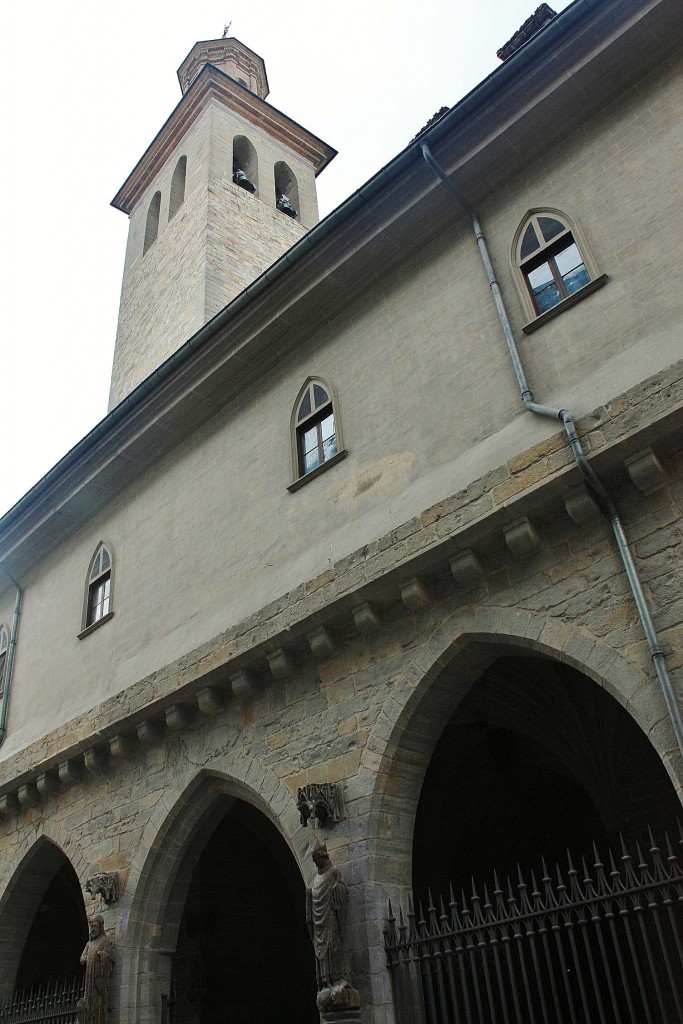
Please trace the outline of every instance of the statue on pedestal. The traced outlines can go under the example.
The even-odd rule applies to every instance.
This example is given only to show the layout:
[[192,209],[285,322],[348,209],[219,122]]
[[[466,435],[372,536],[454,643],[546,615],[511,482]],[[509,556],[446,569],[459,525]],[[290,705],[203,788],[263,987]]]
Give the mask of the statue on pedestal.
[[110,984],[113,971],[114,959],[113,945],[105,933],[103,916],[97,915],[89,919],[89,937],[80,959],[80,963],[85,965],[85,983],[84,996],[78,1001],[78,1024],[107,1024],[109,1005]]
[[307,922],[316,955],[316,970],[318,990],[317,1005],[321,1012],[348,1010],[358,1008],[360,1004],[359,993],[350,985],[345,936],[345,927],[348,898],[348,889],[339,872],[332,864],[325,844],[317,841],[310,853],[318,870],[307,893]]

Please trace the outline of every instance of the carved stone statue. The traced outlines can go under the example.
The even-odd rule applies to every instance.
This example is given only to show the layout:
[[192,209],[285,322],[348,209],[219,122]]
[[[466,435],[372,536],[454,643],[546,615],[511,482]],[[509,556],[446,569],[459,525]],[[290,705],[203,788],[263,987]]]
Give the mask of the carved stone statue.
[[348,889],[339,872],[332,864],[325,844],[317,841],[310,853],[318,870],[307,893],[307,922],[316,955],[316,969],[318,990],[317,1005],[321,1012],[355,1009],[360,1005],[359,993],[350,985],[345,939],[345,927],[348,898]]
[[301,825],[307,827],[309,818],[313,818],[322,826],[333,824],[342,820],[341,794],[338,785],[327,783],[318,784],[312,783],[299,788],[297,792],[297,804],[300,814]]
[[91,896],[93,900],[100,896],[108,904],[119,900],[120,891],[119,876],[118,872],[100,872],[87,879],[85,889]]
[[78,1024],[107,1024],[109,1005],[110,986],[114,962],[113,946],[104,929],[104,921],[100,914],[89,919],[89,939],[83,951],[80,962],[85,965],[85,981],[84,996],[78,1001]]

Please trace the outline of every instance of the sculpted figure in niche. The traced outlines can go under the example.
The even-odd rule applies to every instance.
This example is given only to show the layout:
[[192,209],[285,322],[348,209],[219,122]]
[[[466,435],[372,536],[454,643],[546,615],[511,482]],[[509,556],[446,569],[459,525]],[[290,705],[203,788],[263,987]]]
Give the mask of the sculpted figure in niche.
[[320,1012],[356,1008],[360,1006],[359,994],[350,984],[345,938],[345,927],[348,898],[348,889],[339,872],[332,864],[325,843],[316,842],[311,852],[317,871],[311,886],[307,891],[307,922],[315,951],[318,992],[317,1005]]
[[85,965],[85,981],[84,996],[78,1001],[78,1024],[107,1024],[110,986],[114,962],[113,945],[105,933],[102,915],[97,915],[89,919],[89,939],[83,951],[80,962]]

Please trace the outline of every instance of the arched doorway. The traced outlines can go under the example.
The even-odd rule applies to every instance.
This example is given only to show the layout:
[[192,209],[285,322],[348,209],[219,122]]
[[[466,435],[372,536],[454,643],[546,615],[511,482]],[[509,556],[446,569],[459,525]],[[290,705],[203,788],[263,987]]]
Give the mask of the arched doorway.
[[0,906],[0,988],[5,996],[39,988],[45,989],[64,986],[81,979],[82,971],[79,960],[87,938],[87,918],[79,880],[70,862],[61,850],[51,842],[44,840],[36,845],[21,865]]
[[209,1024],[222,1019],[264,1024],[276,1018],[285,1023],[317,1024],[314,959],[305,921],[305,888],[295,860],[278,830],[260,811],[245,801],[221,795],[196,830],[196,835],[178,875],[170,900],[171,908],[182,899],[182,911],[172,960],[168,1015],[172,1024]]
[[[463,686],[463,655],[444,666],[416,712],[417,728],[428,731],[427,714],[435,726],[416,807],[412,843],[413,903],[399,920],[390,923],[387,947],[400,1019],[442,1024],[463,1019],[479,1024],[492,1020],[581,1022],[587,1024],[683,1019],[679,983],[683,968],[679,891],[683,891],[683,869],[676,855],[680,803],[661,761],[639,726],[614,698],[579,671],[552,658],[514,654],[508,649]],[[441,718],[433,720],[441,698]],[[448,695],[456,693],[447,711]]]
[[551,658],[505,656],[495,660],[472,686],[446,724],[432,754],[420,794],[413,839],[413,887],[422,896],[428,887],[440,892],[474,881],[489,882],[495,869],[499,877],[515,876],[518,867],[539,870],[542,857],[548,864],[565,863],[567,851],[578,861],[593,858],[593,843],[605,850],[624,839],[646,841],[648,825],[674,836],[681,807],[663,765],[641,729],[615,699],[580,672]]

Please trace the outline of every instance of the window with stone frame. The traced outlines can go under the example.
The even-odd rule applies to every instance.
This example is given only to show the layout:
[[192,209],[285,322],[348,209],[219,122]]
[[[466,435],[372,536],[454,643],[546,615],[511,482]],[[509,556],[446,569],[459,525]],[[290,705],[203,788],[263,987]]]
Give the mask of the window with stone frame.
[[553,309],[572,304],[583,293],[587,294],[606,280],[606,276],[598,277],[593,259],[586,242],[577,225],[558,210],[534,210],[525,217],[516,234],[513,256],[523,303],[531,319],[539,318]]
[[84,624],[84,629],[94,625],[111,615],[111,596],[113,561],[111,551],[108,545],[101,543],[98,547],[91,561],[88,575]]
[[327,384],[319,379],[312,379],[307,382],[299,396],[295,409],[294,422],[294,444],[296,451],[296,461],[298,476],[302,477],[317,469],[337,455],[341,451],[331,390]]

